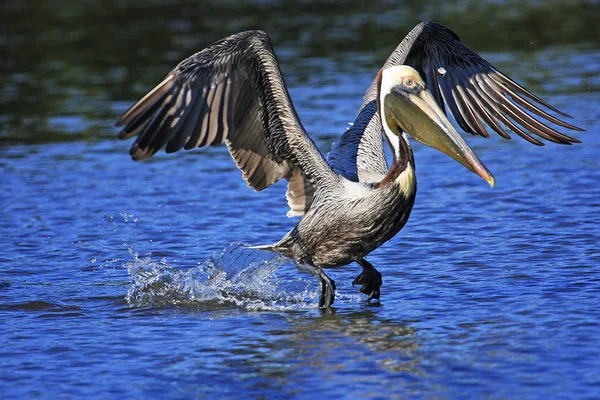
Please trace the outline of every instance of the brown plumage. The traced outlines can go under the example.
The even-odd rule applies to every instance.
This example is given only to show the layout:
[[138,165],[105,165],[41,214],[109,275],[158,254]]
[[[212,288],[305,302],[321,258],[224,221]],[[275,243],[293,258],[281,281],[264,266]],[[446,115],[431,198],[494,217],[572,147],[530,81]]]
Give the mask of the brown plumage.
[[[287,198],[291,216],[302,216],[298,224],[277,243],[259,248],[279,252],[293,259],[299,268],[314,273],[321,285],[320,307],[329,307],[334,299],[335,283],[323,272],[323,268],[339,267],[356,261],[364,270],[354,281],[369,298],[380,298],[381,274],[363,258],[397,234],[408,220],[416,195],[415,163],[407,135],[446,153],[493,185],[494,179],[445,117],[445,104],[463,130],[476,135],[489,136],[486,126],[507,139],[503,126],[534,144],[543,144],[532,135],[560,144],[579,142],[535,118],[531,114],[564,128],[582,130],[542,110],[541,106],[566,116],[501,73],[462,43],[455,34],[440,24],[422,23],[413,29],[392,54],[367,92],[355,123],[339,140],[326,160],[306,133],[299,120],[280,72],[270,40],[264,32],[252,31],[235,34],[211,45],[180,63],[165,79],[125,113],[116,125],[123,126],[119,139],[138,136],[129,153],[135,161],[147,158],[163,147],[169,152],[225,143],[248,185],[259,192],[283,178],[288,180]],[[390,168],[385,160],[383,138],[387,139],[394,157]]]

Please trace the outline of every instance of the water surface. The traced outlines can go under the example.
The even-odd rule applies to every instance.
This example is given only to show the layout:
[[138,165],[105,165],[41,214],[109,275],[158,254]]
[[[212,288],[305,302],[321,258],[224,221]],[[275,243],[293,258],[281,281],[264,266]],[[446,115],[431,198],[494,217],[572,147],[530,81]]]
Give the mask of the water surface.
[[[2,8],[0,106],[0,249],[0,398],[27,398],[312,398],[317,394],[337,398],[600,398],[600,249],[600,190],[600,54],[596,2],[541,2],[530,5],[508,2],[391,2],[375,6],[364,3],[227,2],[89,1],[76,6],[57,1],[6,3]],[[446,23],[469,45],[510,76],[570,115],[588,132],[577,134],[583,145],[534,147],[521,140],[466,138],[498,180],[494,189],[447,157],[415,143],[419,193],[410,221],[401,233],[368,257],[383,274],[382,303],[368,305],[350,284],[361,269],[355,264],[330,272],[339,289],[333,310],[324,313],[315,308],[319,289],[311,276],[299,274],[289,260],[246,249],[246,245],[276,242],[297,220],[287,218],[283,182],[259,194],[247,188],[224,146],[169,155],[161,153],[144,163],[133,163],[127,153],[131,142],[117,142],[113,121],[181,59],[217,39],[243,29],[262,28],[272,36],[296,108],[308,132],[325,153],[356,114],[364,91],[391,50],[422,19]]]

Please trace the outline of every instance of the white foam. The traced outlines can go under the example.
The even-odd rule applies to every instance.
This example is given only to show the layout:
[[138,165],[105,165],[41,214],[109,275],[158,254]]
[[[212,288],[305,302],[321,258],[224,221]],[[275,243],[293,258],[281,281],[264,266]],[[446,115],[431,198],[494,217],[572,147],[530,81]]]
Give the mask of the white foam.
[[292,265],[282,270],[288,270],[288,277],[278,278],[278,270],[281,265],[290,261],[285,258],[262,251],[253,250],[240,243],[233,243],[219,254],[215,254],[198,267],[183,270],[172,266],[164,260],[156,261],[148,257],[140,258],[133,254],[134,260],[125,265],[132,281],[126,298],[130,305],[135,307],[172,305],[193,307],[210,304],[232,305],[249,310],[272,310],[316,308],[319,286],[311,275],[300,274]]

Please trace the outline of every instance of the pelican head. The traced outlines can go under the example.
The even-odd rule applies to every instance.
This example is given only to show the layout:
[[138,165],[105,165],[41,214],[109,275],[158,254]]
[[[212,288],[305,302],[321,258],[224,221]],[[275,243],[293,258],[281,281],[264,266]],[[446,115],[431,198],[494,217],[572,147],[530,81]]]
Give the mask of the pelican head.
[[409,66],[404,65],[387,68],[381,71],[380,81],[379,106],[382,122],[386,135],[401,135],[402,132],[406,132],[419,142],[436,149],[448,155],[473,172],[479,175],[493,187],[495,183],[494,177],[462,138],[437,104],[433,97],[427,89],[425,83],[417,71]]

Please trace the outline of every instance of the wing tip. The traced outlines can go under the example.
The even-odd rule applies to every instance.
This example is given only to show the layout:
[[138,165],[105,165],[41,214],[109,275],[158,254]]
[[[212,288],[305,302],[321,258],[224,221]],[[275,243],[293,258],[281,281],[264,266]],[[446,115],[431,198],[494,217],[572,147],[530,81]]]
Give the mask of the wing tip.
[[[576,126],[572,125],[572,128],[569,129],[580,132],[587,132],[587,130],[583,128]],[[571,118],[573,118],[572,116]]]
[[[117,136],[118,140],[124,140],[129,138],[130,136],[129,131],[128,133],[127,129],[122,129]],[[118,124],[117,126],[119,126]]]
[[141,161],[146,159],[152,156],[156,151],[156,150],[150,147],[148,147],[144,149],[140,148],[137,144],[134,144],[131,148],[129,153],[133,161]]
[[119,118],[115,124],[116,127],[122,126],[126,126],[133,122],[137,116],[138,116],[146,110],[153,104],[161,99],[166,93],[170,91],[179,75],[176,70],[171,70],[160,83],[155,86],[140,99],[136,102]]

